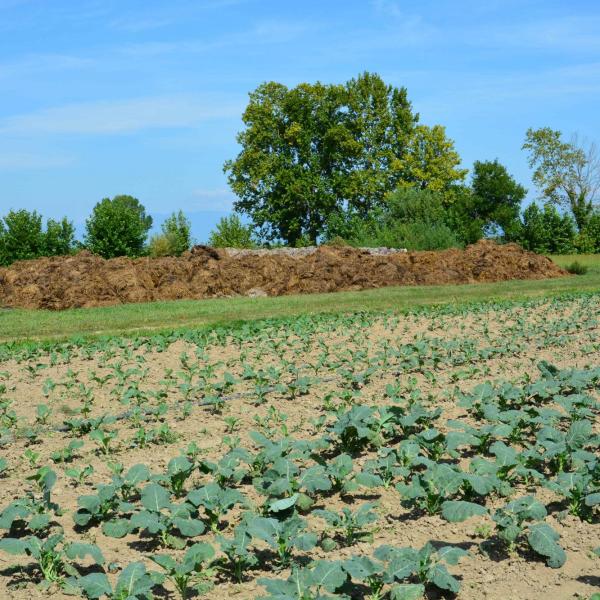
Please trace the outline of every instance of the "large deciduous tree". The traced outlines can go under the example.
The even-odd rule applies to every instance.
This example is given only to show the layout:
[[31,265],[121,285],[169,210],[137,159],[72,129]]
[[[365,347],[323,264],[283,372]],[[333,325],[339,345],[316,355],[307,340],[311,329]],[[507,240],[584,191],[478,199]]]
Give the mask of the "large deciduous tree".
[[579,229],[583,229],[593,211],[600,192],[600,158],[596,144],[583,144],[575,137],[569,142],[564,141],[560,131],[547,128],[529,129],[526,134],[526,139],[522,149],[528,150],[530,167],[534,169],[533,180],[540,190],[542,197],[546,200],[565,207],[571,211]]
[[234,209],[249,216],[267,240],[282,239],[293,245],[305,238],[313,243],[323,233],[327,219],[336,213],[347,211],[364,216],[403,180],[406,166],[403,161],[418,118],[413,112],[405,89],[386,85],[377,74],[365,73],[343,85],[301,84],[292,89],[275,82],[265,83],[250,94],[250,101],[243,115],[245,129],[236,137],[242,148],[236,159],[224,163],[229,182],[238,199]]

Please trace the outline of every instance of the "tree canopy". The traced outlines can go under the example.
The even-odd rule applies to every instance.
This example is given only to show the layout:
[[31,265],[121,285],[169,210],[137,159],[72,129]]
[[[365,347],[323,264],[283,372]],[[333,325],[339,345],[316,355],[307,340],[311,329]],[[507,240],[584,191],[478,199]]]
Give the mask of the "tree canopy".
[[533,180],[540,190],[543,199],[565,207],[571,211],[579,229],[584,228],[593,211],[600,192],[600,158],[596,146],[592,144],[586,147],[575,138],[570,142],[565,142],[560,131],[547,127],[538,129],[528,129],[523,149],[529,151],[529,166],[534,169]]
[[242,148],[236,159],[224,163],[230,185],[239,198],[235,204],[235,210],[249,215],[266,240],[282,239],[293,245],[304,236],[313,242],[322,234],[328,216],[348,209],[364,216],[383,199],[386,193],[394,189],[403,177],[405,167],[401,159],[405,154],[418,117],[413,112],[405,89],[386,85],[378,75],[365,73],[343,85],[301,84],[291,89],[279,83],[271,82],[263,84],[250,94],[250,101],[243,115],[245,129],[236,137]]
[[146,214],[144,206],[134,197],[127,195],[117,195],[113,199],[105,198],[95,205],[91,216],[86,222],[85,244],[93,252],[105,258],[110,258],[118,256],[139,256],[143,251],[148,232],[152,224],[152,217]]
[[513,237],[518,229],[521,204],[527,193],[526,189],[514,180],[505,167],[496,160],[492,161],[478,161],[474,162],[471,186],[475,199],[476,216],[485,223],[486,230],[490,231],[500,227],[508,238]]

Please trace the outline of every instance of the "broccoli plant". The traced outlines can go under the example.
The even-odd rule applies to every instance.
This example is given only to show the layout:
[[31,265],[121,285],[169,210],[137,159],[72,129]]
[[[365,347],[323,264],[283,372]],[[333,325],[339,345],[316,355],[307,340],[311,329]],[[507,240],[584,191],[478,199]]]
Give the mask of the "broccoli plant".
[[234,529],[233,538],[226,538],[222,536],[217,537],[221,550],[227,559],[220,561],[222,567],[228,570],[239,584],[242,582],[246,571],[258,564],[258,559],[254,553],[249,550],[252,539],[245,525],[240,525]]
[[190,592],[190,587],[194,586],[197,591],[206,591],[210,586],[210,579],[215,571],[206,564],[214,557],[214,549],[209,543],[197,543],[187,549],[181,561],[165,554],[156,554],[148,557],[164,570],[166,578],[172,582],[179,595],[181,600],[188,600]]
[[236,505],[245,505],[246,500],[242,493],[237,490],[230,488],[223,488],[215,483],[210,483],[202,487],[191,491],[187,495],[188,501],[194,506],[203,508],[207,518],[209,527],[214,533],[218,530],[221,518]]
[[101,428],[97,428],[92,430],[89,435],[92,440],[95,441],[98,446],[101,453],[105,455],[110,454],[112,450],[111,443],[116,439],[117,435],[117,431],[109,431]]
[[68,445],[64,448],[58,450],[51,453],[51,458],[53,462],[57,463],[61,463],[72,462],[75,457],[75,451],[84,446],[84,441],[75,439],[70,441]]
[[555,479],[546,482],[545,485],[550,489],[567,500],[569,512],[583,520],[591,520],[593,515],[593,507],[600,504],[600,485],[590,472],[583,471],[581,472],[559,472]]
[[130,563],[119,575],[116,584],[112,587],[105,573],[91,573],[81,577],[75,577],[68,581],[73,587],[77,587],[89,600],[96,600],[105,596],[111,600],[153,600],[154,596],[152,592],[155,585],[162,582],[163,578],[159,573],[147,571],[145,565],[141,562]]
[[432,585],[441,590],[446,590],[457,594],[460,589],[460,582],[448,572],[446,565],[456,565],[460,559],[468,554],[465,550],[452,546],[445,546],[436,550],[429,542],[420,549],[408,548],[397,548],[389,546],[381,546],[375,551],[374,556],[385,564],[383,571],[383,580],[388,583],[400,582],[410,579],[417,580],[418,584],[394,586],[391,598],[415,598],[415,592],[420,591],[422,595],[426,586]]
[[545,558],[546,562],[550,567],[557,568],[561,567],[566,559],[566,554],[557,542],[560,536],[552,527],[541,521],[546,517],[547,513],[545,506],[531,496],[526,496],[509,503],[495,512],[492,518],[495,523],[498,537],[506,546],[510,553],[516,551],[518,545],[526,542],[533,551]]
[[246,519],[248,532],[252,537],[264,541],[276,552],[278,564],[283,567],[291,563],[294,549],[305,551],[311,550],[317,544],[317,534],[310,532],[305,532],[306,526],[305,520],[295,515],[285,520],[281,521],[271,518],[256,516]]
[[24,538],[3,538],[0,542],[0,550],[13,555],[23,555],[32,557],[43,577],[45,586],[55,583],[62,585],[64,581],[65,575],[78,576],[78,571],[69,561],[89,555],[96,564],[103,565],[104,558],[99,548],[93,544],[71,543],[65,542],[63,533],[55,533],[44,540],[32,535]]
[[377,514],[372,510],[376,505],[373,503],[365,503],[359,507],[355,512],[347,507],[343,507],[341,512],[335,512],[328,510],[316,510],[312,512],[312,515],[323,518],[334,531],[341,536],[346,545],[351,545],[358,540],[367,540],[371,537],[371,533],[367,530],[367,526],[376,522],[378,518]]
[[325,592],[334,593],[340,589],[347,580],[348,574],[344,571],[342,561],[328,561],[318,560],[305,567],[294,567],[290,575],[286,580],[261,578],[257,582],[266,588],[269,595],[264,597],[264,600],[326,600],[333,597],[342,599],[347,597],[342,595],[328,596]]
[[203,522],[193,517],[195,510],[192,505],[185,503],[176,504],[170,502],[170,491],[156,483],[150,483],[141,491],[141,503],[144,508],[133,514],[129,521],[130,531],[138,530],[144,530],[162,546],[180,549],[186,546],[185,538],[197,536],[203,533],[205,529]]
[[463,484],[463,473],[446,464],[433,463],[423,473],[415,474],[408,483],[401,482],[396,485],[397,490],[403,498],[403,503],[409,507],[415,506],[431,515],[439,513],[442,503],[457,494]]

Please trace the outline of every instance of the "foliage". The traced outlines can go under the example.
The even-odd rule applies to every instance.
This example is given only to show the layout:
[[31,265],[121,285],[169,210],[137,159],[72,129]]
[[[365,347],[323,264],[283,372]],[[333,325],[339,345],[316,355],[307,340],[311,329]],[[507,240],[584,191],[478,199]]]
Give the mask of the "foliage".
[[576,244],[580,253],[600,253],[600,212],[596,211],[590,214],[585,225],[581,230],[576,240]]
[[533,180],[540,190],[542,197],[551,202],[561,205],[570,210],[579,229],[584,228],[594,208],[600,188],[600,164],[595,146],[584,147],[575,137],[571,142],[562,141],[562,132],[546,127],[535,130],[528,129],[523,148],[529,152],[529,165],[534,169]]
[[403,186],[386,196],[384,205],[373,211],[368,219],[361,219],[355,216],[337,220],[333,219],[328,222],[328,236],[340,236],[352,245],[362,247],[380,247],[403,248],[410,250],[435,250],[460,246],[460,241],[447,224],[450,220],[449,211],[444,204],[444,195],[439,192]]
[[267,240],[282,239],[293,246],[305,235],[313,244],[324,232],[325,221],[329,216],[346,210],[355,211],[362,217],[382,201],[385,193],[394,189],[403,177],[403,161],[416,121],[404,89],[389,86],[376,74],[365,73],[341,85],[310,84],[303,83],[291,89],[276,82],[264,83],[250,94],[250,100],[243,115],[245,129],[236,137],[242,149],[236,158],[225,163],[229,183],[239,199],[235,203],[235,210],[249,215]]
[[253,233],[251,225],[243,225],[238,215],[235,213],[221,218],[217,224],[215,230],[210,233],[208,245],[214,247],[249,248],[254,248],[256,244],[253,239]]
[[11,210],[0,222],[0,265],[7,265],[17,260],[30,259],[46,256],[68,255],[73,249],[74,245],[74,225],[64,217],[60,222],[48,218],[45,231],[42,226],[42,217],[35,211],[31,212],[24,209],[15,211]]
[[[461,159],[454,147],[454,142],[446,137],[445,127],[438,125],[431,127],[423,125],[417,125],[411,135],[406,152],[402,160],[403,164],[403,170],[402,184],[412,186],[422,190],[426,189],[435,192],[447,191],[453,186],[462,182],[469,170],[460,168]],[[447,196],[451,200],[451,195]]]
[[583,264],[578,261],[574,261],[565,267],[568,272],[572,274],[581,275],[586,274],[588,270],[588,266]]
[[537,204],[533,203],[523,211],[523,221],[519,241],[527,249],[538,253],[567,254],[573,252],[576,232],[573,220],[567,215],[560,215],[555,207],[547,202],[541,211]]
[[[0,441],[22,449],[2,481],[14,483],[14,499],[0,512],[0,550],[30,559],[15,572],[20,582],[29,576],[91,598],[146,600],[175,593],[185,599],[215,587],[216,598],[261,574],[285,569],[285,574],[258,580],[267,598],[306,600],[359,597],[371,600],[404,600],[460,593],[460,559],[506,562],[512,554],[538,563],[534,569],[561,568],[568,556],[561,541],[570,526],[595,527],[600,516],[598,398],[600,367],[573,368],[537,359],[539,354],[573,356],[573,364],[597,353],[598,295],[437,309],[428,320],[409,314],[359,312],[242,324],[238,326],[146,334],[129,339],[107,337],[50,344],[0,346]],[[128,440],[131,430],[180,427],[188,433],[188,444],[171,455],[149,453],[152,466],[141,463],[125,468],[129,445],[112,443],[111,431]],[[104,536],[117,551],[124,545],[158,566],[160,573],[148,572],[142,563],[129,564],[114,580],[119,564],[106,565],[99,548],[87,542]],[[368,546],[372,538],[406,533],[412,526],[430,530],[432,540],[421,547]],[[471,530],[452,526],[471,518],[475,534],[467,544],[443,545],[447,533]],[[313,414],[283,412],[308,388]],[[57,505],[51,492],[67,503],[79,481],[91,489],[77,498],[77,508]],[[63,476],[42,461],[70,462]],[[226,415],[211,414],[212,398],[220,398]],[[13,410],[13,393],[34,410]],[[70,415],[61,414],[64,398],[74,400]],[[316,545],[333,560],[313,560]],[[50,449],[38,444],[48,434],[55,440]],[[95,470],[85,466],[96,446]],[[472,585],[476,570],[470,569],[463,585]],[[262,404],[256,411],[257,387],[261,388]],[[79,564],[90,557],[95,565]]]
[[148,252],[151,257],[169,256],[179,256],[190,248],[191,244],[191,223],[181,210],[171,214],[161,225],[162,234],[152,236],[148,244]]
[[505,167],[496,160],[492,161],[474,161],[471,187],[476,201],[477,217],[484,222],[487,231],[492,232],[499,227],[508,239],[512,239],[518,234],[521,203],[528,191],[513,179]]
[[105,198],[96,204],[91,215],[86,222],[85,244],[89,250],[105,258],[111,258],[119,256],[140,256],[143,252],[148,232],[152,224],[152,217],[146,214],[145,209],[138,199],[127,195],[117,195],[113,199]]

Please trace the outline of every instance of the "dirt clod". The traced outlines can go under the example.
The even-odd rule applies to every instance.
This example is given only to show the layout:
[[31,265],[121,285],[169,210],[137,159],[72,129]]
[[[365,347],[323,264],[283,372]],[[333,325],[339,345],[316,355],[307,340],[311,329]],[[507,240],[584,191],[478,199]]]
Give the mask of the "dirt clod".
[[17,262],[7,268],[0,268],[0,306],[59,310],[69,308],[99,306],[147,301],[257,295],[276,296],[282,295],[357,290],[388,286],[450,284],[501,281],[515,279],[541,279],[569,275],[549,259],[524,250],[516,244],[499,245],[490,241],[481,241],[462,250],[455,249],[433,252],[372,253],[365,249],[323,246],[297,257],[280,252],[234,253],[198,245],[180,258],[117,258],[107,260],[84,251],[72,257],[56,257]]

